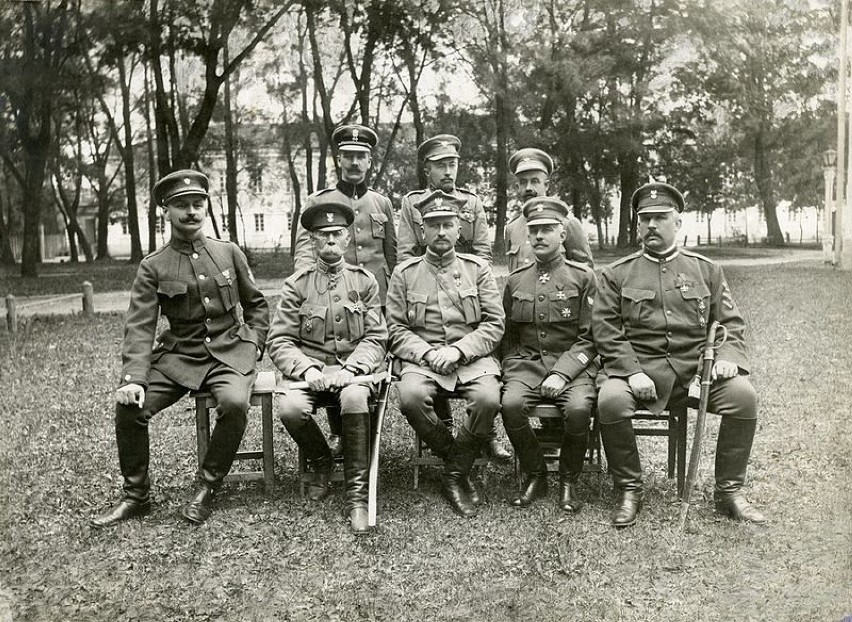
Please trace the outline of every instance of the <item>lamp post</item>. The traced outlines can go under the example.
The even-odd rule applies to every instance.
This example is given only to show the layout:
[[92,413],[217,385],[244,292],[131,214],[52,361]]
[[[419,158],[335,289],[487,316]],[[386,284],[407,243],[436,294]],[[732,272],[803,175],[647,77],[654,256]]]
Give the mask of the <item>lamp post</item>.
[[836,164],[837,154],[836,150],[830,149],[823,152],[822,156],[823,162],[823,170],[825,185],[825,189],[823,239],[823,258],[825,262],[834,263],[834,240],[835,208],[833,200],[834,181],[836,172]]

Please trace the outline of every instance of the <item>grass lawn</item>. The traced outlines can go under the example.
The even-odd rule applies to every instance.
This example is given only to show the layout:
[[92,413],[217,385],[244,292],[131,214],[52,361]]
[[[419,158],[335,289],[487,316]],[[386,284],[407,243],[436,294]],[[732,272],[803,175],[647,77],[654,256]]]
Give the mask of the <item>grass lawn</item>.
[[118,496],[120,485],[112,425],[112,392],[118,378],[122,315],[27,319],[13,345],[0,327],[0,500],[0,621],[131,620],[157,621],[407,620],[839,621],[852,613],[852,436],[850,428],[852,361],[848,338],[852,276],[813,264],[729,268],[729,281],[750,326],[754,381],[760,396],[760,421],[752,459],[749,496],[772,520],[766,527],[735,524],[712,515],[712,453],[719,422],[710,417],[698,492],[686,534],[675,529],[678,509],[674,482],[665,477],[665,441],[639,439],[649,494],[637,525],[621,532],[608,527],[612,490],[608,477],[586,474],[581,488],[589,503],[578,516],[566,516],[556,508],[554,496],[524,511],[505,504],[514,484],[511,466],[490,467],[485,482],[490,501],[472,521],[455,517],[438,495],[438,470],[425,469],[418,492],[412,490],[410,430],[392,403],[383,444],[378,531],[365,537],[354,537],[340,516],[342,490],[322,504],[299,500],[294,445],[276,423],[277,491],[266,497],[260,484],[227,485],[210,522],[197,529],[181,522],[177,511],[193,487],[195,422],[187,400],[158,416],[152,426],[153,513],[101,533],[88,528],[89,517]]

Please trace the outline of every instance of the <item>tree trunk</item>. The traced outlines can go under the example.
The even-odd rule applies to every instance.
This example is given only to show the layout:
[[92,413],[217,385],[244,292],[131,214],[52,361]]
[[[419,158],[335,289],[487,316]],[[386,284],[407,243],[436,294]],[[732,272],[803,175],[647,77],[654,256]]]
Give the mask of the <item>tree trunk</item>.
[[141,243],[137,202],[134,153],[130,98],[130,87],[123,60],[119,60],[118,64],[120,89],[122,98],[122,110],[124,137],[123,145],[116,137],[116,142],[121,154],[125,172],[125,190],[127,205],[127,219],[131,245],[130,262],[135,263],[140,262],[143,256]]
[[[224,89],[224,117],[225,139],[226,172],[225,179],[227,203],[227,226],[230,241],[239,244],[237,221],[237,203],[238,199],[237,190],[237,142],[235,137],[231,104],[230,76],[225,78]],[[227,42],[223,49],[225,66],[229,63]]]
[[774,198],[774,188],[765,145],[765,129],[762,125],[756,133],[754,141],[754,176],[766,221],[767,229],[767,241],[769,245],[778,246],[785,246],[785,240],[778,220]]
[[110,203],[109,198],[108,185],[104,182],[99,185],[96,194],[96,199],[98,207],[96,238],[96,260],[107,260],[110,256],[108,246],[108,235],[110,212]]
[[508,167],[508,136],[510,123],[511,111],[507,95],[507,85],[505,72],[499,76],[500,83],[494,95],[496,130],[497,128],[496,175],[495,222],[494,254],[500,255],[505,252],[504,230],[506,222],[506,215],[508,199],[507,193]]
[[619,161],[619,166],[621,193],[619,208],[619,227],[617,244],[619,248],[626,248],[636,245],[635,223],[631,203],[632,194],[638,186],[637,154],[628,151],[621,154]]
[[154,199],[153,193],[153,189],[157,176],[157,172],[154,148],[154,138],[151,125],[150,113],[151,107],[151,101],[148,75],[146,66],[144,85],[144,91],[145,97],[144,101],[145,111],[144,115],[146,128],[146,149],[148,165],[148,208],[147,213],[148,235],[148,253],[152,253],[157,247],[156,233],[157,217],[157,206]]
[[0,195],[0,265],[14,266],[16,262],[11,247],[11,233],[6,223],[6,219],[4,214],[3,207],[2,195]]

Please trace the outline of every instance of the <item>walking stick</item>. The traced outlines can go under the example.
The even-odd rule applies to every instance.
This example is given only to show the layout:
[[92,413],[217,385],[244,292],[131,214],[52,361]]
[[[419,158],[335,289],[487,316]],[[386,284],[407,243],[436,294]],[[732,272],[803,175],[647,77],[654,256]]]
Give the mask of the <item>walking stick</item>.
[[384,375],[376,407],[376,430],[371,452],[368,479],[368,523],[369,527],[375,527],[377,518],[377,495],[380,443],[384,417],[386,411],[392,379],[392,357],[388,356],[386,360],[386,371]]
[[[691,495],[697,476],[711,383],[711,374],[715,356],[715,350],[727,340],[727,330],[715,320],[710,326],[705,342],[702,358],[702,366],[700,378],[700,393],[694,435],[686,479],[684,483],[682,501],[679,518],[679,527],[682,532],[685,528]],[[716,345],[716,333],[719,328],[724,332],[720,343]]]

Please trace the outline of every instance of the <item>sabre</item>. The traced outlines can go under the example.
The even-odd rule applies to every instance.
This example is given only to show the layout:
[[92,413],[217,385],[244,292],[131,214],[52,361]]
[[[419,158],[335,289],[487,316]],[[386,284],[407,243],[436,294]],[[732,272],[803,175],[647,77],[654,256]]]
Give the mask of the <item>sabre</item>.
[[376,407],[376,428],[375,437],[371,450],[370,463],[368,477],[368,523],[369,527],[375,527],[377,518],[377,495],[380,442],[382,433],[384,416],[386,411],[392,379],[392,357],[388,356],[386,363],[386,371],[383,375],[383,381]]
[[[682,532],[685,528],[692,490],[696,481],[699,463],[710,389],[712,383],[711,374],[715,356],[715,350],[727,341],[727,329],[717,321],[713,321],[710,325],[705,342],[702,358],[702,366],[700,378],[700,391],[694,435],[686,479],[684,483],[682,500],[679,517],[679,527]],[[720,343],[716,345],[716,333],[720,327],[723,333]]]

